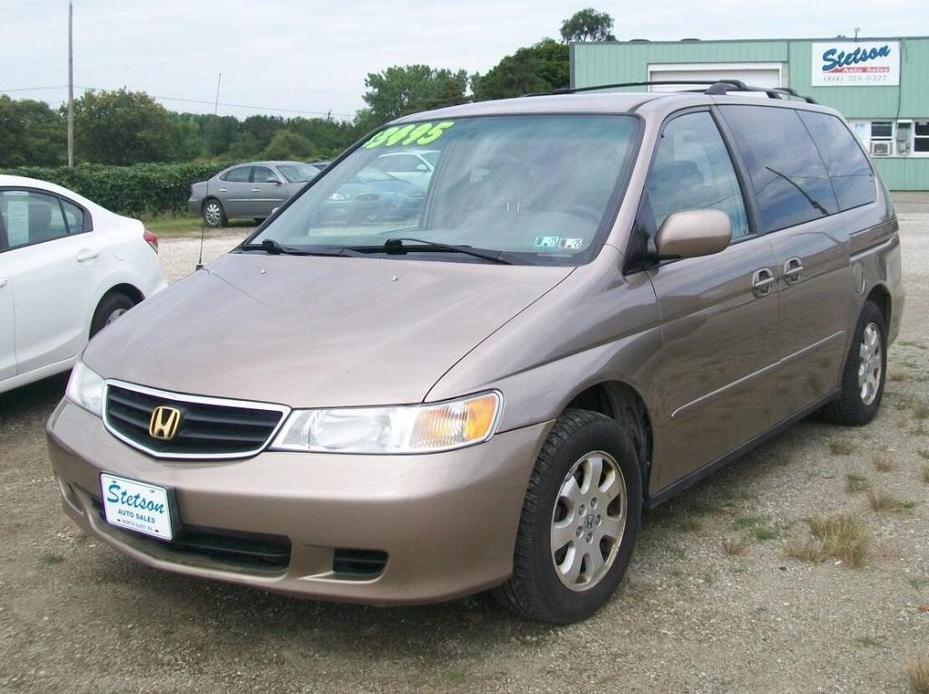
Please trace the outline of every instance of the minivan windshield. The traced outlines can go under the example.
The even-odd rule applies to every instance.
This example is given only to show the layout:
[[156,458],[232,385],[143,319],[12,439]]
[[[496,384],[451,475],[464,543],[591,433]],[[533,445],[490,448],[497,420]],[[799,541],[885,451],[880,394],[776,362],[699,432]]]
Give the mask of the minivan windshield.
[[590,259],[599,249],[631,167],[639,126],[636,117],[624,115],[531,115],[474,117],[411,123],[382,129],[323,175],[248,242],[248,249],[268,248],[264,241],[273,241],[278,249],[377,253],[398,252],[401,238],[405,257],[480,262],[480,255],[444,252],[440,246],[465,247],[507,257],[507,262],[533,264],[576,264]]

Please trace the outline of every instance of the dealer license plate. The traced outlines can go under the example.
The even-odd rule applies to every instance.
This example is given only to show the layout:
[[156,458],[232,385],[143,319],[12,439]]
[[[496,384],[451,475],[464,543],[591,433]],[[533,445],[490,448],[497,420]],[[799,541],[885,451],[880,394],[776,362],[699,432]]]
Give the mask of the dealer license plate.
[[165,540],[171,540],[173,536],[171,493],[166,488],[102,473],[101,478],[102,497],[106,520],[109,524],[141,533]]

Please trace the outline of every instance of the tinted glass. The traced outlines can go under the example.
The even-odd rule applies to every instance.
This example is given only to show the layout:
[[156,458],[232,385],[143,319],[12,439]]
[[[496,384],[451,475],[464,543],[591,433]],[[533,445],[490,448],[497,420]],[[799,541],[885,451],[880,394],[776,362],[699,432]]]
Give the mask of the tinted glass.
[[84,227],[84,212],[78,206],[61,199],[61,205],[64,212],[65,218],[68,228],[68,232],[72,234],[81,232]]
[[873,122],[871,125],[871,138],[891,138],[893,134],[893,124],[890,122]]
[[57,197],[29,191],[19,190],[7,190],[0,192],[0,212],[6,232],[7,244],[10,249],[60,238],[66,236],[68,232]]
[[799,116],[809,131],[825,163],[840,209],[844,210],[875,201],[876,191],[872,170],[863,151],[850,131],[837,117],[826,114],[800,111]]
[[253,168],[252,181],[256,183],[264,183],[269,182],[269,179],[278,180],[278,178],[270,168],[257,166]]
[[[253,242],[272,239],[288,246],[363,249],[369,254],[381,253],[386,240],[401,236],[506,253],[513,262],[557,264],[574,264],[598,250],[599,234],[615,210],[618,187],[624,182],[638,130],[638,120],[631,116],[508,116],[463,118],[456,121],[434,121],[387,127],[310,184],[310,188],[269,223]],[[375,169],[373,165],[386,153],[417,153],[427,145],[441,156],[442,164],[422,185],[423,176],[404,178]],[[410,259],[472,260],[466,256],[417,253],[404,256]]]
[[733,239],[750,234],[742,193],[728,151],[712,117],[706,111],[680,116],[669,123],[663,131],[646,189],[655,224],[652,232],[656,231],[671,213],[695,209],[719,209],[730,217]]
[[245,183],[249,182],[251,177],[251,167],[239,167],[229,171],[220,177],[221,179],[227,181]]
[[836,199],[823,162],[807,131],[795,110],[786,108],[746,106],[721,106],[725,118],[732,130],[749,172],[753,190],[759,206],[764,230],[772,231],[803,223],[839,211]]

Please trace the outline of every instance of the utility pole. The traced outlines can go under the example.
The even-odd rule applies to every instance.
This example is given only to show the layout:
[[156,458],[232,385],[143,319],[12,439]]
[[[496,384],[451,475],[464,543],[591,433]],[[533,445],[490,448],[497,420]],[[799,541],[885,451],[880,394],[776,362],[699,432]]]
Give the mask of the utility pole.
[[220,92],[220,88],[222,75],[221,71],[218,75],[217,86],[215,100],[214,111],[214,115],[218,115],[218,108]]
[[73,169],[74,163],[74,130],[73,126],[74,112],[73,79],[73,3],[69,0],[68,37],[68,96],[67,119],[67,149],[68,167]]

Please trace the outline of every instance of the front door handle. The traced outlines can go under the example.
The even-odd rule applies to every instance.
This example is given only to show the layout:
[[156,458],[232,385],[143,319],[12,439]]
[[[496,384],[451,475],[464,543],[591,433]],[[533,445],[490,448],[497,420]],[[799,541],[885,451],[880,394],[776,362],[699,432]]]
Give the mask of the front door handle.
[[801,258],[797,257],[792,257],[785,261],[783,268],[784,277],[786,284],[791,284],[795,283],[800,279],[800,275],[804,269]]
[[770,293],[776,280],[774,272],[771,268],[760,268],[753,273],[752,278],[752,291],[756,297],[763,297]]
[[227,188],[220,188],[219,187],[218,192],[227,192]]
[[86,262],[94,259],[99,256],[99,251],[91,249],[86,249],[79,251],[76,257],[77,262]]
[[260,192],[260,189],[258,188],[253,188],[252,187],[251,192]]
[[0,288],[5,287],[8,281],[8,280],[4,278],[0,278]]

